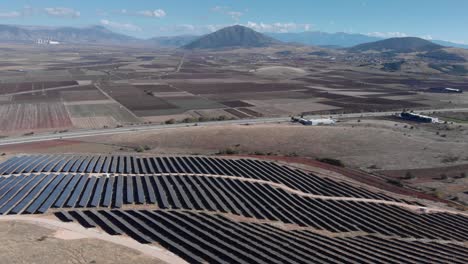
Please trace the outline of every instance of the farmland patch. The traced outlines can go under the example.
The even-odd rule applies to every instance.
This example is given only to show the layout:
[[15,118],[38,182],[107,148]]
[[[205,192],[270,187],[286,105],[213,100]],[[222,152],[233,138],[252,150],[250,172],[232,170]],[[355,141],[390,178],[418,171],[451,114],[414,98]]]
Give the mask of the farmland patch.
[[194,94],[232,93],[241,93],[246,92],[250,93],[267,92],[278,91],[282,91],[305,90],[304,86],[299,84],[277,83],[203,83],[192,83],[188,84],[178,83],[176,87]]
[[61,103],[44,103],[28,104],[24,104],[12,104],[0,105],[0,130],[8,132],[43,129],[66,128],[73,126],[65,106]]
[[234,101],[225,101],[220,103],[222,104],[229,107],[250,107],[254,106],[244,101],[236,100]]
[[69,110],[71,117],[75,118],[90,117],[97,117],[106,116],[114,118],[117,122],[126,123],[136,123],[140,121],[139,119],[135,117],[124,108],[119,105],[120,104],[112,103],[110,104],[97,104],[75,105],[67,105],[67,109]]
[[97,116],[93,117],[79,117],[71,118],[74,127],[84,129],[91,129],[109,127],[116,127],[119,123],[111,116]]

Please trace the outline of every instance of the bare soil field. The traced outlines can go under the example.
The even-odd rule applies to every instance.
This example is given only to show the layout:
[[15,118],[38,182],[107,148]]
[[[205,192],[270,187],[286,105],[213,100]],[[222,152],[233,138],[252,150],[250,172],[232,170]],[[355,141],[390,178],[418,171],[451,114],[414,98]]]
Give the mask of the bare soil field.
[[110,128],[115,127],[120,124],[111,116],[97,116],[93,117],[77,117],[71,118],[74,127],[79,128],[86,129],[103,128],[108,127]]
[[147,111],[165,109],[173,109],[178,107],[171,104],[166,101],[159,98],[153,96],[131,85],[113,85],[111,86],[104,86],[103,89],[118,102],[123,105],[130,110],[135,112],[140,111]]
[[94,88],[93,90],[81,89],[76,91],[72,90],[62,91],[60,93],[62,99],[67,102],[81,101],[85,101],[104,100],[108,98],[105,96],[99,91]]
[[[468,143],[466,132],[457,130],[447,131],[447,137],[442,137],[436,134],[437,130],[429,127],[412,124],[415,128],[411,129],[409,125],[392,121],[383,121],[363,120],[359,122],[352,120],[333,126],[309,127],[289,124],[212,126],[208,127],[189,127],[152,132],[133,133],[92,137],[73,140],[76,149],[78,144],[95,145],[90,152],[109,152],[109,146],[113,146],[111,151],[120,152],[133,151],[133,147],[146,145],[150,147],[149,153],[168,154],[172,153],[185,154],[213,154],[228,149],[241,153],[269,153],[273,155],[295,155],[314,158],[332,157],[343,161],[346,166],[365,169],[370,167],[382,170],[393,170],[442,167],[466,164]],[[13,153],[19,153],[17,147],[11,146],[0,147],[0,152]],[[48,153],[63,152],[62,147],[48,147],[34,152],[44,151]],[[459,158],[447,164],[447,155]],[[105,149],[99,151],[99,145]]]
[[[309,47],[295,47],[290,50],[286,47],[212,52],[196,52],[185,54],[177,50],[152,50],[135,48],[130,50],[120,47],[58,47],[54,49],[41,49],[34,46],[21,45],[17,47],[6,47],[15,51],[0,50],[8,71],[0,72],[0,95],[16,92],[24,93],[2,98],[0,104],[65,102],[67,106],[90,102],[104,104],[104,99],[112,101],[124,110],[117,112],[130,111],[131,119],[112,115],[105,110],[106,106],[93,106],[91,110],[80,115],[70,109],[74,118],[89,118],[85,123],[75,128],[81,128],[97,122],[92,121],[95,117],[112,118],[121,123],[140,123],[174,118],[179,121],[191,116],[212,116],[222,110],[235,118],[271,117],[306,114],[322,114],[350,112],[401,110],[411,108],[451,108],[468,106],[467,94],[449,95],[426,93],[427,89],[433,86],[446,86],[465,89],[467,79],[463,76],[454,76],[433,70],[430,75],[414,71],[392,73],[380,70],[378,65],[372,65],[376,61],[389,59],[384,56],[367,54],[357,58],[338,50],[319,51]],[[60,89],[60,85],[78,85],[67,89]],[[291,100],[282,104],[277,100]],[[55,127],[48,127],[52,132]],[[193,112],[204,110],[198,114]]]
[[135,250],[127,248],[123,246],[108,242],[84,237],[78,233],[59,231],[32,224],[15,221],[0,221],[0,234],[2,238],[2,242],[0,246],[0,254],[3,263],[35,263],[39,264],[60,263],[123,263],[148,263],[146,264],[165,263],[157,259],[147,256]]
[[255,93],[262,92],[283,91],[304,90],[304,87],[300,85],[289,84],[273,83],[236,83],[202,84],[191,84],[173,83],[174,86],[182,90],[184,90],[194,94],[211,94],[218,93],[216,94],[231,93],[241,93],[246,92]]
[[111,117],[115,121],[121,123],[136,123],[140,122],[139,119],[134,116],[125,109],[118,104],[114,103],[108,103],[104,104],[75,104],[66,106],[72,118],[84,118],[105,117]]
[[62,103],[40,103],[38,104],[16,104],[0,105],[0,131],[7,133],[12,133],[16,131],[31,131],[45,129],[55,129],[72,128],[72,123],[65,107]]
[[0,93],[3,94],[7,94],[20,92],[36,90],[40,90],[44,89],[51,88],[66,86],[78,85],[79,84],[75,81],[63,81],[59,82],[34,82],[12,83],[4,83],[0,84]]

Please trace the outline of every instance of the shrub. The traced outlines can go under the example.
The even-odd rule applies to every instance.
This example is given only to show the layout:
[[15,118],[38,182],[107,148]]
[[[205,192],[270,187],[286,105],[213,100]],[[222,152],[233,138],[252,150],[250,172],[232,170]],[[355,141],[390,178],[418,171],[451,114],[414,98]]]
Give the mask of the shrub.
[[409,180],[415,178],[413,174],[409,171],[407,171],[405,175],[402,179],[407,180]]
[[176,123],[175,119],[168,119],[170,120],[166,120],[165,123],[166,124],[175,124]]
[[341,167],[345,167],[344,163],[341,160],[329,158],[317,158],[316,160],[321,162],[336,166]]
[[232,155],[239,154],[239,151],[231,148],[227,148],[223,150],[221,150],[216,154],[223,155]]
[[387,182],[388,183],[396,186],[403,187],[403,183],[402,185],[401,181],[394,179],[388,179]]
[[136,148],[135,146],[134,151],[139,153],[144,152],[144,148],[140,146],[137,147]]
[[446,156],[448,157],[444,157],[442,160],[443,163],[450,163],[457,162],[460,158],[456,156]]

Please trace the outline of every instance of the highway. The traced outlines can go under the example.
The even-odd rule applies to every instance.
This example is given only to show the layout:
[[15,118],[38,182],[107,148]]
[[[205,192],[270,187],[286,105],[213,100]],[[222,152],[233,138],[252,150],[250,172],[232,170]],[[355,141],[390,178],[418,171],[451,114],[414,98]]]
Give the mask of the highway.
[[[125,127],[88,130],[77,130],[61,133],[50,133],[38,134],[27,136],[11,137],[0,139],[0,146],[28,143],[47,141],[65,139],[70,139],[96,136],[122,134],[124,133],[141,132],[163,130],[180,128],[197,126],[198,127],[221,126],[222,125],[262,124],[284,122],[290,121],[290,117],[280,117],[276,118],[267,118],[245,119],[237,120],[215,121],[196,123],[166,124],[144,125]],[[307,119],[323,118],[324,116],[333,118],[337,120],[351,118],[380,117],[393,115],[397,113],[395,110],[391,112],[379,112],[357,113],[329,115],[314,115],[303,117]],[[436,112],[468,112],[468,108],[453,108],[451,109],[441,109],[419,110],[414,112],[425,114]]]

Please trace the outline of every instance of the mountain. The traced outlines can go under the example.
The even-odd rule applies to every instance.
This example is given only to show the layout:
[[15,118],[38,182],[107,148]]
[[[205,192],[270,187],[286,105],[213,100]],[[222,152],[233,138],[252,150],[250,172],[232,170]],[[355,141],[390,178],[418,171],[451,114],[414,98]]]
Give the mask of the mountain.
[[199,38],[201,36],[189,35],[181,35],[179,36],[158,37],[155,37],[147,40],[146,42],[150,43],[156,46],[163,47],[180,47],[188,44]]
[[289,33],[267,33],[267,35],[278,40],[285,42],[294,43],[298,43],[306,45],[318,46],[329,47],[350,47],[361,44],[381,40],[380,38],[374,37],[369,36],[361,34],[350,34],[341,32],[337,33],[329,33],[317,31],[311,32]]
[[81,28],[69,27],[52,28],[40,27],[28,27],[9,25],[0,25],[0,41],[19,42],[33,42],[39,39],[49,39],[66,43],[88,43],[111,44],[123,44],[138,43],[141,41],[135,38],[113,32],[102,26],[93,26]]
[[419,38],[413,37],[405,37],[401,38],[392,38],[369,43],[361,44],[353,47],[348,50],[354,52],[377,51],[389,51],[399,53],[424,52],[432,51],[437,50],[443,48],[443,46],[433,43],[430,41]]
[[[335,33],[331,33],[316,31],[310,32],[284,33],[264,33],[271,37],[284,42],[295,43],[300,43],[298,44],[317,46],[335,48],[347,48],[355,46],[361,44],[382,40],[385,38],[381,38],[362,34],[354,34],[341,32]],[[448,47],[452,47],[468,49],[468,45],[467,45],[440,40],[431,40],[433,43],[444,46]]]
[[224,28],[210,34],[203,36],[188,44],[182,47],[188,49],[218,49],[240,47],[264,47],[280,43],[279,41],[265,35],[257,32],[247,27],[237,25]]

